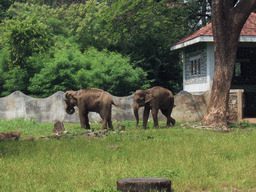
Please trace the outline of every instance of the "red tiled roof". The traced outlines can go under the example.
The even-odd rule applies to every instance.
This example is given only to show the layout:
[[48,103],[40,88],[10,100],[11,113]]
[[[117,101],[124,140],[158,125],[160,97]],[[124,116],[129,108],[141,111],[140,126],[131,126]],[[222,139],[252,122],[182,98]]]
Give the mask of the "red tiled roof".
[[[243,36],[256,36],[256,13],[254,13],[252,12],[248,18],[245,24],[244,25],[243,29],[241,31],[240,35]],[[190,35],[182,39],[178,42],[174,44],[170,45],[172,46],[180,44],[190,40],[196,38],[200,36],[213,36],[212,28],[212,24],[211,23],[207,25],[206,26],[201,28]]]

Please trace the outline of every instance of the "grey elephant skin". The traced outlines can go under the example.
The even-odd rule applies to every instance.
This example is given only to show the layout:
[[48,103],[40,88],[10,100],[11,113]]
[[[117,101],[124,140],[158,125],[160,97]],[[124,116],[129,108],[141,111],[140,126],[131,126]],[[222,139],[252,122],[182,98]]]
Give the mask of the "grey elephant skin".
[[[65,92],[59,91],[52,95],[46,98],[34,98],[26,95],[19,91],[16,91],[11,94],[5,97],[0,98],[0,119],[4,119],[9,120],[17,118],[22,118],[29,119],[34,118],[36,122],[55,122],[60,121],[64,123],[80,123],[78,111],[78,108],[73,115],[69,115],[66,113],[64,108],[65,104],[64,98]],[[206,111],[207,104],[209,99],[209,93],[207,92],[201,95],[193,95],[185,91],[181,91],[176,95],[174,97],[175,102],[174,103],[176,107],[173,109],[172,116],[176,121],[191,122],[200,121]],[[135,121],[133,110],[133,101],[134,95],[123,97],[118,97],[112,96],[114,101],[117,106],[112,106],[112,120],[120,122],[121,121],[131,120]],[[93,112],[89,112],[89,122],[100,122],[101,118],[98,113]],[[166,121],[166,118],[160,111],[158,115],[158,120],[162,121]],[[139,114],[142,120],[144,106],[139,109]],[[149,120],[152,121],[152,117],[150,113]]]

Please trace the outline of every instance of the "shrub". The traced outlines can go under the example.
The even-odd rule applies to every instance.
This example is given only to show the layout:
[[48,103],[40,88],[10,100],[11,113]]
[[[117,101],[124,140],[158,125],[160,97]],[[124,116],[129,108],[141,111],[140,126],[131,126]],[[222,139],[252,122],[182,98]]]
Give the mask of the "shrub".
[[75,48],[64,50],[60,50],[55,53],[53,58],[49,58],[40,72],[30,79],[31,85],[27,88],[34,94],[43,97],[48,96],[60,90],[64,91],[72,89],[74,90],[91,87],[96,87],[108,91],[112,94],[122,96],[130,94],[140,88],[144,89],[149,87],[145,72],[140,68],[133,69],[131,65],[128,57],[124,57],[120,54],[104,50],[101,52],[94,48],[90,48],[82,54],[79,50]]

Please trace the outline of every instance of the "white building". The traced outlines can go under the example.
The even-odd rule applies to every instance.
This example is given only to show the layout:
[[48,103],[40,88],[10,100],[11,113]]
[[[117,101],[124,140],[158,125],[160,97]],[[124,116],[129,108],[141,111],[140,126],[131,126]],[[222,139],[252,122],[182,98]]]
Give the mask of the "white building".
[[[208,90],[210,90],[212,85],[214,72],[214,54],[212,25],[211,23],[206,26],[202,28],[190,35],[182,39],[178,42],[172,45],[171,45],[170,49],[173,50],[181,49],[183,54],[183,90],[195,94],[200,94]],[[244,96],[245,100],[244,104],[246,109],[244,113],[245,116],[256,116],[256,13],[251,13],[242,30],[240,35],[237,54],[237,58],[235,67],[235,71],[232,83],[231,89],[242,89],[244,92]]]

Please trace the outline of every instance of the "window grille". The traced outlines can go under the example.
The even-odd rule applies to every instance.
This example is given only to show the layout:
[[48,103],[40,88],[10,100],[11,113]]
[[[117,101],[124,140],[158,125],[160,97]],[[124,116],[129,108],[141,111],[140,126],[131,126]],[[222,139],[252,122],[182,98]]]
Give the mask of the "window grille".
[[200,59],[195,59],[197,60],[192,60],[191,63],[191,75],[196,75],[201,74],[201,64]]

